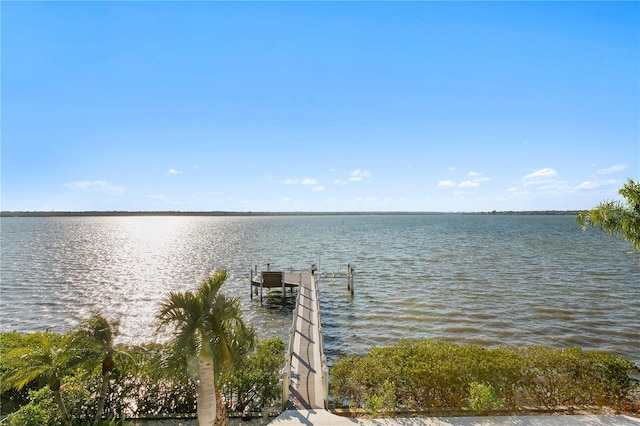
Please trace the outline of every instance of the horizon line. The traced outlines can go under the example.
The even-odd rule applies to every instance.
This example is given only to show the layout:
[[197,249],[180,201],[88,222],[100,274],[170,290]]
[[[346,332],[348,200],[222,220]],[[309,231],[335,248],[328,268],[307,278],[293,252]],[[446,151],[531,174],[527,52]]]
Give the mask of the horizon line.
[[515,214],[524,215],[528,214],[537,215],[577,215],[581,210],[573,210],[515,210],[471,211],[348,211],[189,211],[167,210],[143,210],[137,211],[115,210],[103,210],[69,211],[57,210],[51,211],[37,210],[33,211],[25,210],[6,210],[0,211],[0,217],[23,217],[88,216],[304,216],[321,215],[325,216],[336,215],[423,215],[456,214],[497,215]]

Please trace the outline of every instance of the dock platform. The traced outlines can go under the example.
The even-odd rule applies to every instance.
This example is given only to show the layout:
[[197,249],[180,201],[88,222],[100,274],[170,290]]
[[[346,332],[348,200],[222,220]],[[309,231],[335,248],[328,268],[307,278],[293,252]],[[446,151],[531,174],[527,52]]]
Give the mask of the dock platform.
[[318,286],[318,282],[322,277],[347,278],[347,287],[353,296],[353,284],[354,268],[348,263],[347,271],[343,273],[319,273],[314,263],[307,272],[298,272],[272,271],[267,263],[267,271],[258,272],[257,266],[250,273],[251,298],[259,292],[261,303],[263,299],[263,289],[280,289],[284,297],[288,288],[293,295],[293,288],[298,289],[292,319],[292,325],[289,331],[289,344],[285,359],[285,365],[281,371],[283,396],[282,397],[282,408],[286,410],[323,410],[329,407],[329,370],[324,353]]

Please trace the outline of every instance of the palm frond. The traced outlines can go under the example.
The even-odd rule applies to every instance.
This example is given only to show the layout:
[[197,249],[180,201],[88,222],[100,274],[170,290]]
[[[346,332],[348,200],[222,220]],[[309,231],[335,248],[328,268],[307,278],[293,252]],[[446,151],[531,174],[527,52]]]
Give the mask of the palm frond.
[[179,293],[171,292],[168,296],[161,304],[160,310],[157,316],[159,323],[158,330],[169,326],[173,327],[172,331],[173,335],[172,341],[174,346],[190,352],[188,353],[197,353],[201,343],[200,334],[204,324],[204,310],[200,299],[197,294],[189,291],[183,293]]
[[203,281],[200,286],[198,290],[198,294],[202,301],[203,301],[207,304],[212,304],[217,296],[221,287],[227,279],[227,271],[223,269],[217,271],[212,275],[207,276]]
[[171,292],[165,300],[161,304],[160,310],[157,316],[161,327],[169,325],[173,325],[177,328],[187,324],[191,325],[200,321],[202,317],[202,307],[198,301],[196,296],[191,292],[179,293]]
[[61,336],[47,332],[35,332],[27,340],[27,346],[17,348],[7,354],[3,360],[3,366],[6,372],[2,377],[2,388],[7,389],[11,388],[20,389],[40,377],[49,379],[63,376],[70,369],[82,361],[79,349],[72,344],[72,338],[68,335]]
[[626,205],[618,201],[606,201],[601,203],[593,209],[581,212],[577,215],[576,220],[577,224],[584,230],[589,227],[595,227],[600,229],[609,235],[627,240],[631,243],[634,248],[640,250],[640,184],[629,179],[628,183],[623,186],[618,192],[626,198]]
[[14,389],[20,390],[26,385],[47,373],[52,365],[50,358],[44,353],[33,347],[22,347],[14,350],[8,353],[3,360],[5,371],[1,378],[1,386],[3,390]]

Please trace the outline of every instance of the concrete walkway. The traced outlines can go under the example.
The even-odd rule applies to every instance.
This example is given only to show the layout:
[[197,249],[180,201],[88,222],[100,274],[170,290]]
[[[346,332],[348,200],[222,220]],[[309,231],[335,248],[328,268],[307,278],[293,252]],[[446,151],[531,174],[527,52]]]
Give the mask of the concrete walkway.
[[640,426],[640,419],[621,415],[546,415],[524,416],[498,416],[476,417],[444,417],[410,418],[366,419],[359,419],[337,416],[326,410],[287,410],[269,424],[273,426],[291,426],[295,425],[318,426],[448,426],[452,425],[457,426],[585,426]]

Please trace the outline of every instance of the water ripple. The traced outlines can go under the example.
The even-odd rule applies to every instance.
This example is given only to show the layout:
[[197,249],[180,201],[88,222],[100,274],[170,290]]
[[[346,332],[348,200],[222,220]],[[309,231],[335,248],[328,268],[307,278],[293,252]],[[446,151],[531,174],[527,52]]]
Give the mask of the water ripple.
[[356,266],[356,297],[349,296],[344,280],[327,278],[320,283],[323,325],[327,352],[331,358],[348,353],[363,353],[371,347],[389,344],[404,338],[418,339],[433,338],[491,346],[545,344],[559,347],[572,346],[625,355],[640,364],[640,264],[637,253],[631,253],[627,243],[606,237],[596,231],[581,233],[570,216],[479,216],[457,215],[413,216],[369,216],[267,217],[110,217],[64,218],[2,218],[0,324],[2,331],[66,330],[95,308],[121,321],[121,341],[155,340],[155,317],[160,301],[168,292],[194,289],[204,276],[219,268],[227,268],[230,277],[224,291],[240,299],[245,315],[262,337],[279,336],[285,339],[291,322],[292,298],[268,297],[262,306],[249,295],[249,271],[255,264],[264,269],[269,261],[274,269],[303,269],[316,262],[322,270],[344,271],[348,262]]

